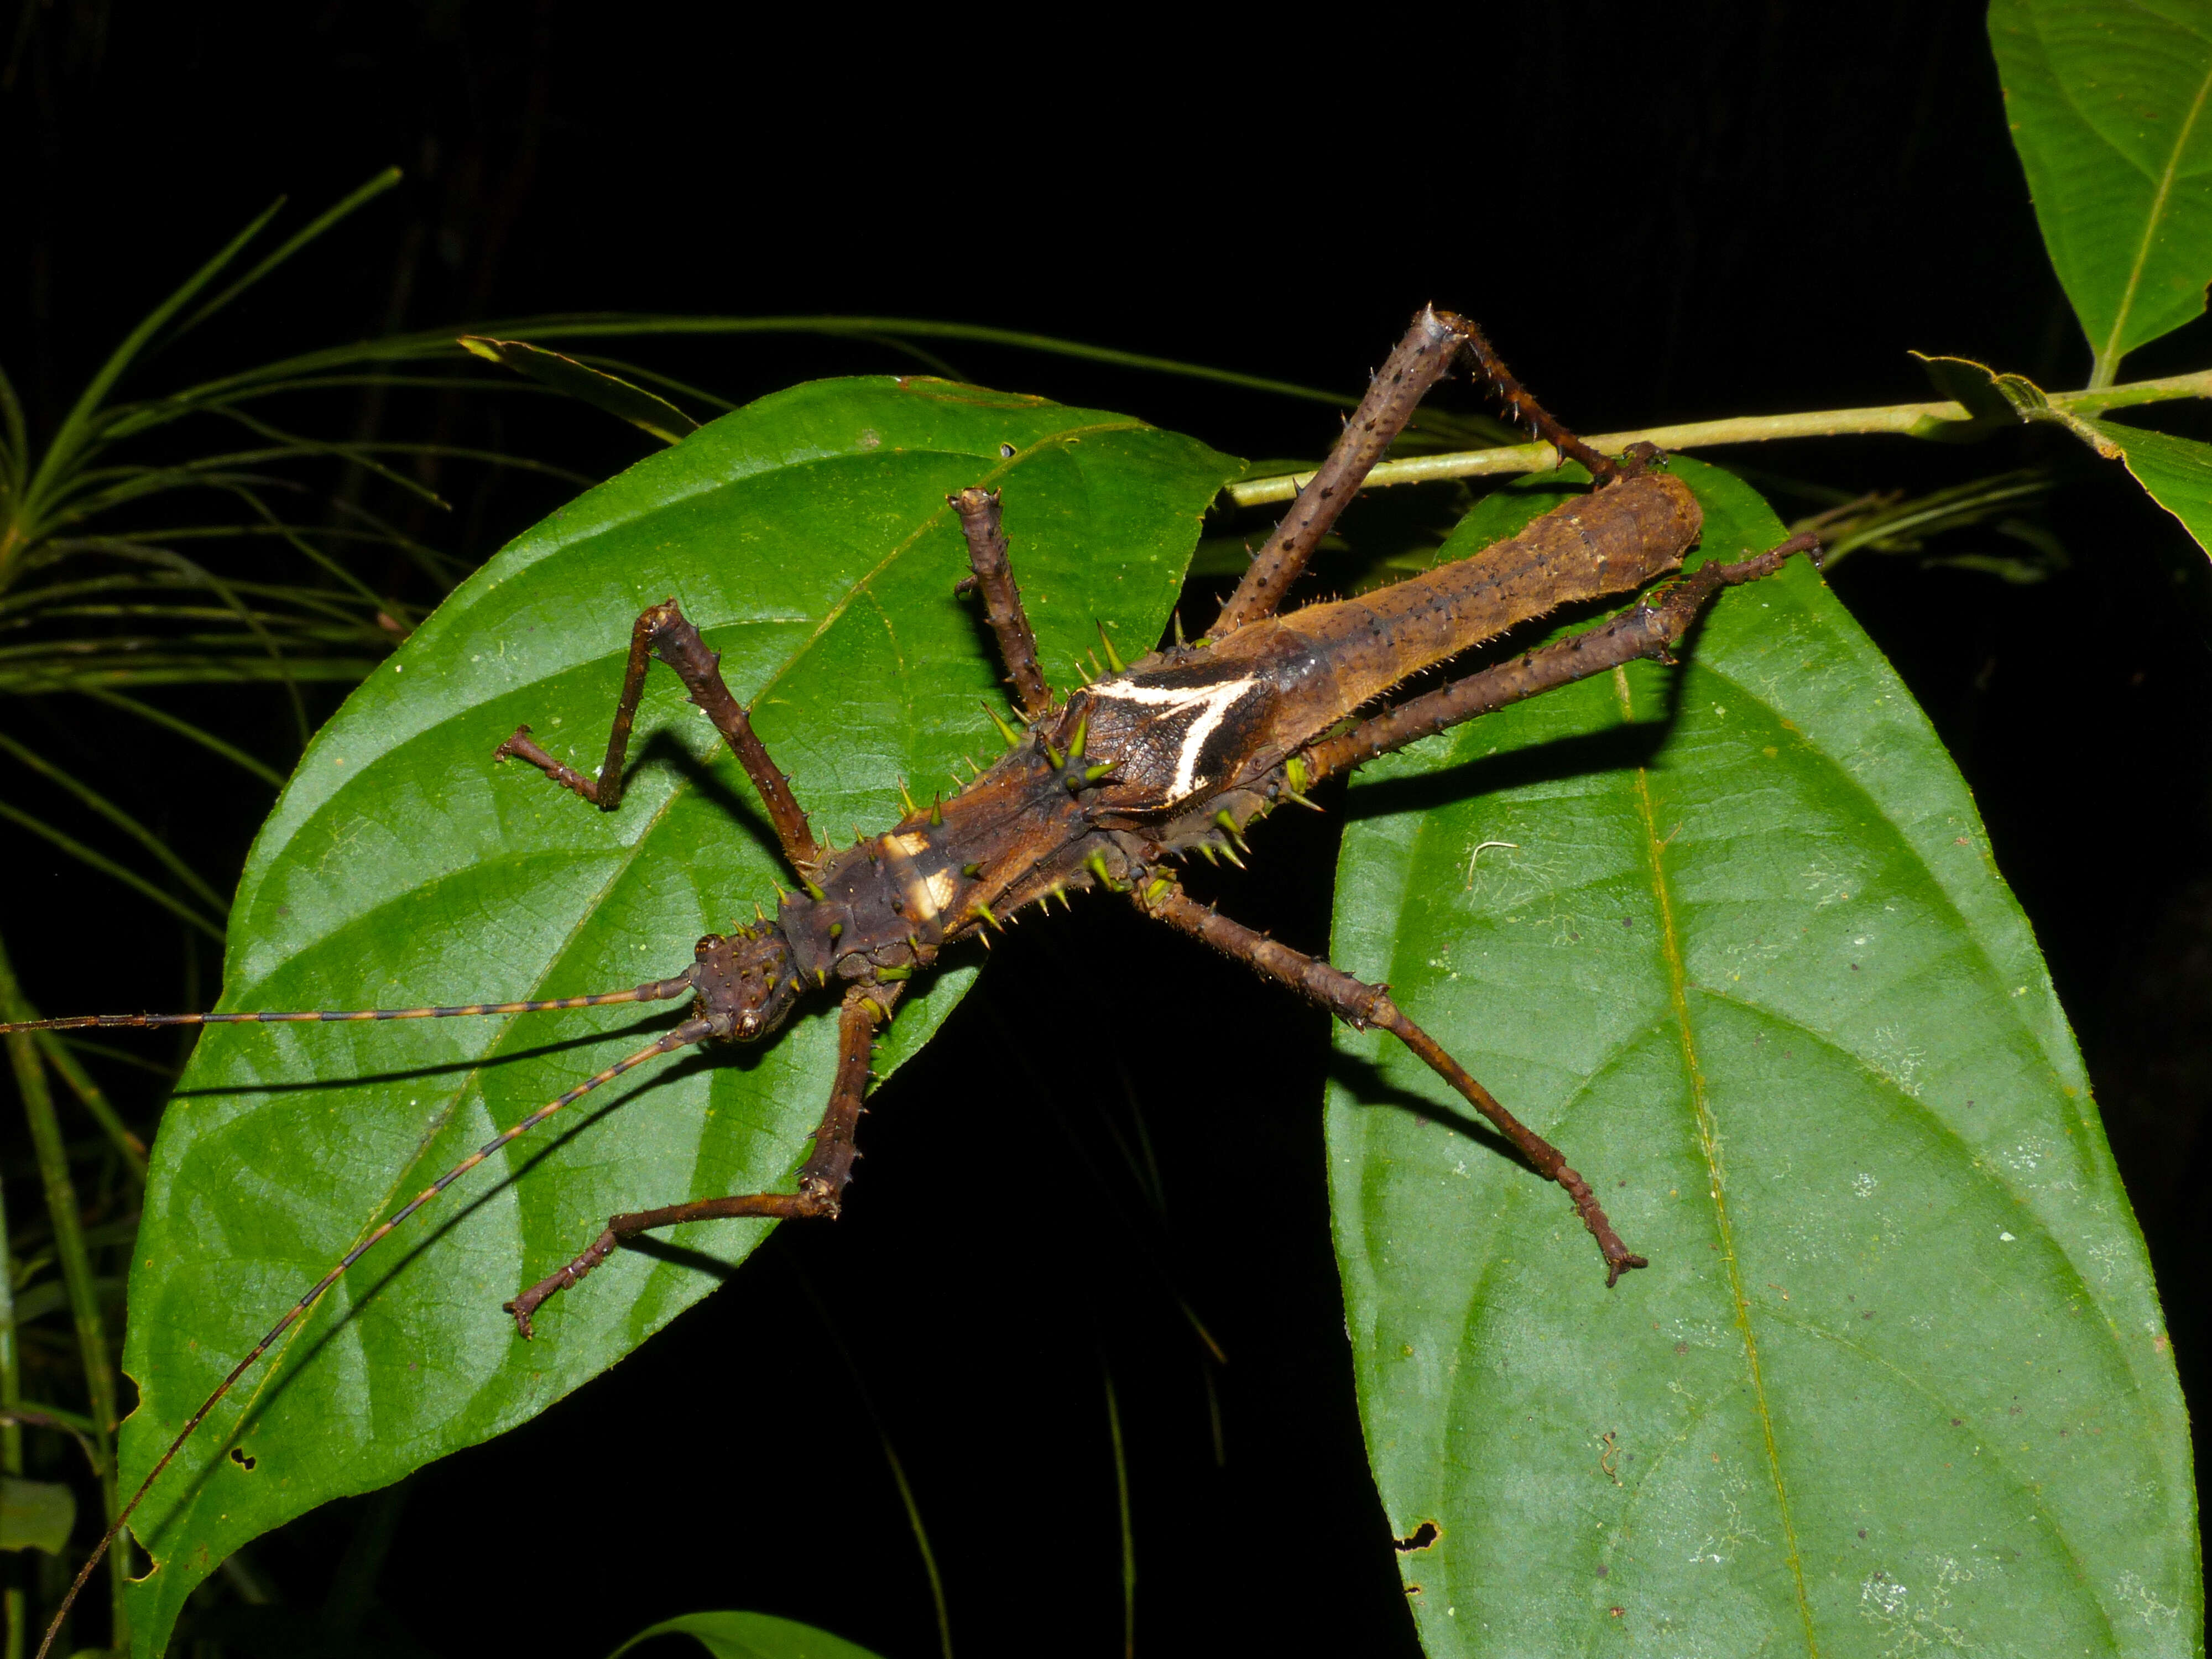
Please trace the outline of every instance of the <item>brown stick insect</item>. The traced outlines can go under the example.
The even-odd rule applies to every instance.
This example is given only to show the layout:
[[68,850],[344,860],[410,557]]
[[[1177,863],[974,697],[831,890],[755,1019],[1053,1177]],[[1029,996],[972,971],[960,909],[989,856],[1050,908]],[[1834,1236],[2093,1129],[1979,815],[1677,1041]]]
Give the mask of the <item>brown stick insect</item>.
[[[1765,577],[1816,542],[1804,536],[1732,563],[1713,561],[1599,626],[1391,705],[1382,701],[1412,677],[1559,608],[1637,591],[1678,569],[1702,528],[1698,503],[1649,445],[1615,459],[1596,453],[1544,411],[1464,319],[1425,308],[1383,366],[1323,465],[1254,560],[1206,635],[1122,664],[1107,644],[1107,674],[1061,696],[1048,684],[1017,584],[997,494],[971,486],[952,495],[973,574],[1021,714],[1003,757],[963,788],[842,849],[823,844],[697,630],[672,599],[637,617],[603,765],[586,777],[517,728],[490,755],[523,762],[605,812],[618,809],[638,703],[655,659],[670,667],[743,765],[799,886],[757,925],[700,939],[688,968],[623,990],[541,1000],[395,1009],[83,1016],[0,1027],[0,1030],[434,1018],[690,1000],[688,1018],[520,1119],[393,1210],[292,1304],[182,1425],[77,1576],[40,1655],[107,1547],[208,1413],[356,1261],[477,1164],[585,1096],[656,1058],[700,1044],[755,1043],[773,1035],[809,997],[839,999],[837,1062],[832,1091],[793,1190],[708,1197],[611,1216],[573,1259],[504,1304],[524,1340],[627,1240],[681,1224],[722,1218],[835,1218],[851,1176],[872,1048],[917,976],[1028,907],[1095,889],[1215,948],[1355,1026],[1389,1030],[1563,1192],[1599,1248],[1609,1285],[1645,1261],[1619,1237],[1589,1182],[1401,1011],[1387,993],[1236,922],[1186,895],[1178,872],[1191,856],[1242,861],[1247,829],[1282,805],[1311,806],[1314,787],[1364,762],[1492,710],[1645,656],[1666,657],[1719,589]],[[1516,416],[1590,472],[1594,488],[1481,553],[1363,596],[1281,611],[1291,586],[1430,388],[1465,358]]]

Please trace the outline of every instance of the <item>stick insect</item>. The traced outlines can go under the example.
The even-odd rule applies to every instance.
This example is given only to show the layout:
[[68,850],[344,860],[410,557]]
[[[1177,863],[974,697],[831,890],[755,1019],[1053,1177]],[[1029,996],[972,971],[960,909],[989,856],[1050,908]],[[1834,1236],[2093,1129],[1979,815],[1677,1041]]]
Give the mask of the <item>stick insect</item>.
[[[79,1016],[0,1027],[0,1031],[468,1017],[690,1000],[689,1015],[657,1038],[520,1118],[392,1211],[291,1304],[184,1423],[85,1563],[39,1650],[42,1659],[74,1600],[129,1518],[209,1413],[356,1262],[485,1159],[615,1079],[681,1049],[766,1040],[809,998],[838,999],[837,1064],[830,1097],[793,1190],[713,1196],[613,1215],[571,1260],[504,1304],[523,1340],[627,1240],[681,1224],[725,1218],[834,1219],[851,1177],[872,1052],[916,977],[1025,908],[1086,890],[1115,896],[1151,920],[1201,941],[1355,1026],[1390,1031],[1563,1192],[1598,1247],[1609,1285],[1647,1262],[1620,1237],[1589,1182],[1471,1076],[1388,993],[1242,925],[1187,894],[1179,871],[1193,857],[1241,862],[1255,822],[1367,761],[1483,714],[1645,656],[1666,657],[1721,588],[1760,579],[1818,544],[1803,535],[1735,562],[1713,561],[1599,626],[1393,704],[1382,701],[1412,677],[1559,608],[1637,591],[1678,570],[1703,525],[1698,501],[1650,445],[1616,459],[1598,454],[1541,409],[1467,319],[1426,307],[1386,361],[1331,453],[1261,549],[1205,635],[1123,664],[1101,629],[1109,672],[1061,696],[1047,682],[1015,577],[997,493],[970,486],[948,498],[967,543],[971,574],[1012,684],[1021,725],[998,720],[1007,752],[969,785],[841,849],[824,843],[720,671],[720,660],[672,599],[637,616],[603,763],[592,777],[573,769],[519,726],[490,752],[493,762],[520,761],[604,812],[618,811],[638,704],[655,659],[672,671],[735,755],[761,799],[797,885],[757,925],[700,939],[688,968],[626,989],[550,1000],[392,1009]],[[1462,360],[1486,380],[1514,416],[1589,471],[1594,488],[1483,552],[1372,593],[1284,612],[1284,598],[1429,389]]]

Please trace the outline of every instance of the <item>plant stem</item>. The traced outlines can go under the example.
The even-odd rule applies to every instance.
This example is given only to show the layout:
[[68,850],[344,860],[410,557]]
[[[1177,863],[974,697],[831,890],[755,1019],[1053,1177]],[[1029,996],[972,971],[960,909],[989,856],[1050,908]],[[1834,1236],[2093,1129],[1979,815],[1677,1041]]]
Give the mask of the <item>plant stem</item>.
[[[10,1063],[21,1092],[39,1164],[58,1260],[76,1334],[99,1455],[103,1518],[113,1516],[117,1504],[113,1437],[117,1414],[114,1375],[65,1145],[38,1046],[29,1036],[19,1033],[6,1039]],[[37,1018],[37,1011],[24,999],[0,939],[0,1018],[10,1023]],[[109,1552],[114,1646],[125,1646],[126,1551]]]
[[[1619,454],[1634,442],[1650,442],[1668,452],[1782,439],[1866,434],[1892,434],[1927,438],[1957,436],[1974,419],[1962,404],[1945,401],[1725,419],[1593,435],[1585,441],[1602,453]],[[1540,442],[1418,457],[1379,464],[1365,477],[1366,486],[1419,483],[1475,476],[1548,471],[1559,465],[1559,451],[1550,443]],[[2212,370],[2079,392],[2048,393],[2051,406],[2074,414],[2092,415],[2136,404],[2212,395]],[[1310,471],[1243,480],[1228,485],[1226,492],[1240,507],[1290,500],[1316,476]]]
[[1117,1400],[1110,1370],[1104,1371],[1104,1392],[1115,1475],[1121,1535],[1121,1575],[1123,1609],[1124,1659],[1133,1659],[1136,1577],[1133,1524],[1125,1445]]
[[61,1040],[50,1032],[38,1036],[42,1054],[94,1119],[128,1169],[133,1183],[143,1189],[147,1177],[147,1148],[144,1142],[125,1125],[99,1085]]

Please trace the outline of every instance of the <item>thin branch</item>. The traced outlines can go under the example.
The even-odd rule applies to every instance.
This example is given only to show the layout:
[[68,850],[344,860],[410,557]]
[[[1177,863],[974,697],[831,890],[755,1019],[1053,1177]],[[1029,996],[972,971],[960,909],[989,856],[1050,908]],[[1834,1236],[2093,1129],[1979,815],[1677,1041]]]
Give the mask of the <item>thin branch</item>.
[[[1978,423],[1961,403],[1945,401],[1716,420],[1593,435],[1585,441],[1602,453],[1620,454],[1634,443],[1649,442],[1669,452],[1782,439],[1889,433],[1925,438],[1952,438]],[[1560,463],[1558,450],[1542,442],[1419,457],[1378,465],[1366,476],[1366,486],[1422,483],[1462,477],[1550,471]],[[2048,393],[2051,405],[2075,414],[2092,415],[2134,404],[2212,396],[2212,370],[2087,391]],[[1314,471],[1243,480],[1228,485],[1225,492],[1240,507],[1291,500],[1315,477]]]

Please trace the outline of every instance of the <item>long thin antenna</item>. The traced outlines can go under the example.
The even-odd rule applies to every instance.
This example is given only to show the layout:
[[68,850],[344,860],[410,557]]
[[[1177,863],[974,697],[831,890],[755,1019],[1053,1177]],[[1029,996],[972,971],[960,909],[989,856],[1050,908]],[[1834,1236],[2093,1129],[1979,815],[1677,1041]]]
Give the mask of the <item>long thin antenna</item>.
[[[652,1044],[625,1057],[519,1121],[456,1164],[376,1227],[302,1296],[228,1373],[184,1425],[128,1501],[122,1506],[64,1596],[34,1657],[46,1659],[77,1596],[136,1509],[196,1430],[245,1374],[284,1333],[301,1320],[346,1271],[384,1238],[461,1176],[496,1152],[579,1098],[656,1057],[704,1040],[713,1029],[708,1019],[695,1018],[678,1025]],[[542,1004],[507,1005],[513,1010],[584,1006],[597,1002],[651,1000],[640,994],[650,987],[639,991]],[[310,1014],[266,1017],[302,1018],[331,1018]],[[471,1008],[421,1012],[493,1012]],[[40,1028],[19,1025],[0,1029],[10,1030]],[[194,1017],[166,1017],[173,1022]]]
[[207,1025],[229,1024],[378,1021],[545,1012],[626,1003],[672,1000],[690,994],[697,971],[696,966],[676,977],[647,982],[629,990],[559,999],[392,1009],[73,1016],[0,1024],[0,1036],[51,1030]]

